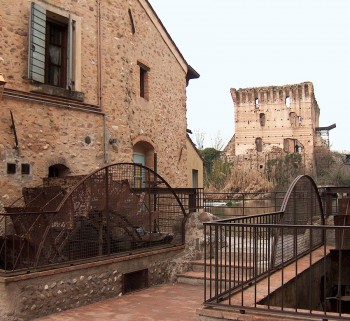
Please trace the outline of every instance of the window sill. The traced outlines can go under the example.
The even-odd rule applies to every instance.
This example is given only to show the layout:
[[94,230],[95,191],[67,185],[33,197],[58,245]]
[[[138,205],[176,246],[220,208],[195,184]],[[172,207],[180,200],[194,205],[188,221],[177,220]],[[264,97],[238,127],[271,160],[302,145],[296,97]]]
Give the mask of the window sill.
[[41,84],[31,91],[35,93],[40,93],[59,97],[63,98],[70,99],[82,102],[84,101],[84,93],[76,91],[73,91],[58,87],[48,85],[44,84]]

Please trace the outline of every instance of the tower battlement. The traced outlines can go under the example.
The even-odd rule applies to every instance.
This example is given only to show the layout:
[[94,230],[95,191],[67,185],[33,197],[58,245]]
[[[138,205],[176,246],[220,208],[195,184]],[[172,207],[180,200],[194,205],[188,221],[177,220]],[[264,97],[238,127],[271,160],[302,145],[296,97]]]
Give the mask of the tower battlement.
[[231,88],[230,92],[235,105],[237,106],[251,104],[271,104],[285,102],[289,98],[291,102],[306,101],[312,101],[317,104],[314,93],[314,87],[312,82],[304,82],[299,84],[279,86],[274,86],[246,88],[238,88],[240,89]]

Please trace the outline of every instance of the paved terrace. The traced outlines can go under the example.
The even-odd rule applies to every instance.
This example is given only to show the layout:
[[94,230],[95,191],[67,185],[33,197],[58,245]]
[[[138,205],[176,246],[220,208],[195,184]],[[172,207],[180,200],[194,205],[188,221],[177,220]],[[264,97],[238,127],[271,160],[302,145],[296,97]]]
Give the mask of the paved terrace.
[[[156,286],[122,296],[110,299],[37,319],[35,321],[52,321],[56,320],[63,321],[102,321],[107,320],[132,321],[200,321],[199,315],[208,320],[214,319],[231,320],[242,320],[242,315],[231,310],[226,310],[224,306],[220,309],[202,308],[203,296],[203,285],[195,285],[176,283]],[[276,315],[276,310],[280,310],[280,308],[273,308],[268,312],[259,313],[255,312],[255,315],[246,314],[243,320],[285,320],[285,315]],[[295,277],[296,269],[296,262],[284,267],[284,275],[283,279],[284,285]],[[271,274],[270,283],[270,291],[272,292],[281,286],[282,282],[281,270]],[[258,282],[257,301],[263,299],[268,294],[268,282],[266,278]],[[253,285],[244,290],[244,302],[246,306],[254,306],[255,297]],[[310,256],[308,255],[298,260],[297,265],[298,273],[305,271],[309,266],[310,260]],[[317,262],[323,258],[324,252],[324,248],[320,248],[312,252],[311,259],[313,264]],[[232,296],[230,300],[231,304],[240,306],[241,300],[241,291]],[[288,315],[288,320],[306,320],[299,316]],[[316,312],[315,317],[318,321],[323,313],[317,314]],[[224,304],[230,303],[227,300]],[[310,320],[314,318],[306,318]]]
[[110,299],[74,309],[65,311],[45,317],[37,319],[35,321],[76,321],[102,321],[106,320],[127,321],[196,321],[200,320],[195,311],[202,306],[203,298],[203,285],[171,284],[156,286],[143,290],[122,296]]

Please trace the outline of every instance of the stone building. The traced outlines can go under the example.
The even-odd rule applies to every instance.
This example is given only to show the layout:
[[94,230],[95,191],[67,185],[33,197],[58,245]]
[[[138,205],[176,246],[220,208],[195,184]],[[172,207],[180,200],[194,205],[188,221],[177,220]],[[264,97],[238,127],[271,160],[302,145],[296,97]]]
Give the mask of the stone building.
[[204,184],[203,162],[203,158],[196,146],[193,142],[191,138],[187,135],[187,140],[188,162],[188,182],[187,186],[194,188],[203,188]]
[[189,66],[147,0],[78,1],[70,0],[20,0],[14,1],[0,0],[1,12],[0,72],[7,82],[0,103],[0,134],[1,184],[0,201],[6,205],[12,202],[19,194],[22,186],[36,186],[41,184],[43,177],[87,174],[104,165],[117,162],[137,162],[153,168],[156,159],[158,172],[174,187],[188,187],[186,133],[187,124],[186,113],[186,87],[190,79],[199,77],[198,73]]
[[235,134],[225,149],[226,154],[229,159],[239,159],[245,161],[249,160],[253,164],[259,169],[263,169],[265,165],[266,160],[276,154],[293,153],[300,153],[307,172],[311,171],[313,167],[315,147],[324,145],[324,142],[319,133],[319,123],[320,109],[315,98],[313,85],[310,81],[293,85],[237,89],[230,89],[235,108],[234,116],[235,120]]

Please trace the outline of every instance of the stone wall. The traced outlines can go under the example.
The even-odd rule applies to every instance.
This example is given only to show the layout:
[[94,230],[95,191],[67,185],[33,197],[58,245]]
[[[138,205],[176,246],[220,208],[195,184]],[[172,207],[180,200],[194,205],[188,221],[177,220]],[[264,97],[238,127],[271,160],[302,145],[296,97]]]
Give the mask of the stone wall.
[[10,320],[29,320],[41,316],[84,305],[117,296],[122,294],[122,286],[123,274],[132,272],[144,269],[148,269],[149,285],[164,283],[169,281],[165,272],[170,263],[174,254],[179,253],[182,248],[169,251],[157,251],[146,254],[134,255],[122,258],[111,259],[103,261],[83,264],[71,267],[61,268],[44,272],[36,272],[15,277],[6,277],[0,279],[0,319],[5,321]]
[[[56,97],[63,91],[28,79],[28,28],[31,2],[24,0],[0,0],[2,24],[0,28],[3,39],[0,44],[0,70],[7,82],[0,109],[0,134],[2,138],[0,145],[0,184],[4,187],[0,192],[0,198],[6,206],[19,196],[21,187],[40,185],[42,178],[48,176],[48,167],[55,164],[62,164],[68,167],[71,175],[87,174],[107,163],[133,161],[133,149],[135,141],[147,141],[158,155],[158,172],[174,187],[187,187],[186,110],[186,78],[188,65],[146,0],[115,0],[104,2],[98,7],[97,2],[56,0],[50,1],[34,0],[41,6],[66,16],[72,14],[77,23],[75,31],[76,51],[82,53],[74,59],[76,81],[74,91],[65,90],[63,97]],[[140,97],[140,63],[149,68],[147,80],[147,97]],[[10,111],[13,113],[18,140],[16,149]],[[9,163],[17,164],[16,174],[8,174],[7,167]],[[21,173],[21,164],[30,164],[30,175]],[[129,9],[135,28],[133,34]],[[81,97],[83,101],[74,100],[74,96]]]

